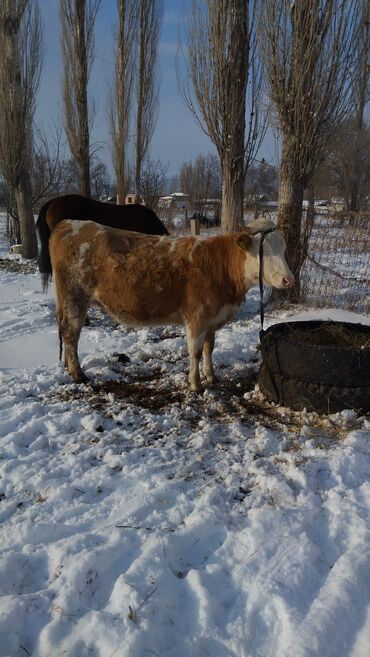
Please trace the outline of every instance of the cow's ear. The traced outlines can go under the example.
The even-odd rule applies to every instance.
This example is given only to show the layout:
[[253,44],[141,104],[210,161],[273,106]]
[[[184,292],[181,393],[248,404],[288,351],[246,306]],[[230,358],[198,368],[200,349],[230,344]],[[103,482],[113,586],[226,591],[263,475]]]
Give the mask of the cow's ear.
[[235,240],[238,247],[244,251],[248,251],[250,248],[252,240],[250,235],[246,233],[241,233]]

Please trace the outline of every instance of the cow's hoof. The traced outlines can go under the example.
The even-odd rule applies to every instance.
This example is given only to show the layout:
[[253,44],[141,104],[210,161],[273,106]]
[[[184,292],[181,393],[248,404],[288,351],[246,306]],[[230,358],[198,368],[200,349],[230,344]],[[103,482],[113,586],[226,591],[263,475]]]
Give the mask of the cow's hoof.
[[214,376],[207,376],[206,379],[207,383],[211,385],[214,385],[218,381],[217,377],[213,375]]
[[85,384],[89,382],[89,380],[87,376],[83,373],[82,373],[75,376],[72,376],[73,382],[77,384]]
[[201,385],[190,385],[190,391],[196,393],[202,393],[203,391],[203,389]]

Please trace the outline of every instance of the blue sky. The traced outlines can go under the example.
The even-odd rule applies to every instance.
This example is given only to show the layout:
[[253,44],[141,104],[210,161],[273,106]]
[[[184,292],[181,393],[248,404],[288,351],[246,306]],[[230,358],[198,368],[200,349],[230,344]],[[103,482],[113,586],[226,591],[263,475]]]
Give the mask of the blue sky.
[[[160,76],[161,80],[159,115],[151,146],[151,155],[155,158],[159,157],[169,168],[169,174],[175,174],[184,161],[192,160],[201,153],[214,152],[214,147],[206,135],[202,132],[181,100],[176,82],[175,61],[178,36],[178,22],[181,16],[182,9],[191,6],[191,0],[164,0],[164,19],[159,48]],[[96,41],[96,56],[90,80],[89,95],[97,107],[97,113],[92,131],[92,141],[100,146],[99,155],[110,166],[109,135],[107,131],[106,109],[107,105],[107,93],[112,72],[113,51],[113,39],[112,34],[116,19],[116,0],[102,0],[96,23],[95,37]],[[62,70],[58,9],[58,0],[40,0],[41,11],[45,29],[44,34],[45,60],[42,74],[36,119],[47,130],[52,121],[58,123],[62,116],[61,78]],[[268,162],[276,162],[275,145],[274,141],[270,135],[265,141],[260,153]]]

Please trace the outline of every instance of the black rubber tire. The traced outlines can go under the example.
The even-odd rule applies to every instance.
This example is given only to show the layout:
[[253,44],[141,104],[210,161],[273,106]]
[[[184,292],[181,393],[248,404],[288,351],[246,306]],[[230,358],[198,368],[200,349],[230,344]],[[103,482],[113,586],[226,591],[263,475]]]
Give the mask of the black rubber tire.
[[[356,349],[339,345],[310,345],[296,338],[292,339],[291,323],[279,323],[260,333],[262,361],[258,379],[259,387],[269,400],[297,410],[307,409],[325,413],[331,413],[350,408],[363,412],[370,412],[370,349]],[[348,330],[370,336],[370,326],[348,323],[331,322],[337,326],[342,325]],[[317,328],[329,322],[317,321],[307,321],[305,322],[294,322],[294,328],[303,332]]]

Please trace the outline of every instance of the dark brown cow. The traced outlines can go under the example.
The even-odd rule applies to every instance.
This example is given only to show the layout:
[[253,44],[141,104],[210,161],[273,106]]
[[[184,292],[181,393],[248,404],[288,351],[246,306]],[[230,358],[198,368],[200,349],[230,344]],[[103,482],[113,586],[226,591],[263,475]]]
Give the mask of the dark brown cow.
[[52,274],[52,269],[49,251],[49,241],[51,233],[60,222],[66,219],[85,221],[93,221],[105,226],[153,235],[168,235],[168,231],[162,222],[152,210],[140,204],[114,205],[93,200],[77,194],[70,194],[49,200],[40,210],[36,226],[40,242],[39,269],[42,276],[43,287],[45,291]]
[[[262,220],[251,223],[244,232],[217,236],[206,239],[190,237],[175,238],[148,236],[107,228],[92,222],[63,221],[53,232],[49,243],[55,282],[59,331],[65,348],[65,364],[74,382],[83,382],[87,379],[80,366],[77,350],[79,337],[89,305],[96,300],[117,322],[136,327],[175,324],[184,324],[190,358],[189,382],[192,391],[200,390],[199,361],[203,352],[203,373],[209,383],[215,380],[212,362],[215,331],[235,316],[248,290],[259,281],[259,247],[261,236],[255,234],[273,227],[272,221]],[[293,277],[284,258],[285,240],[277,230],[265,236],[264,249],[264,282],[281,289],[293,285]]]

